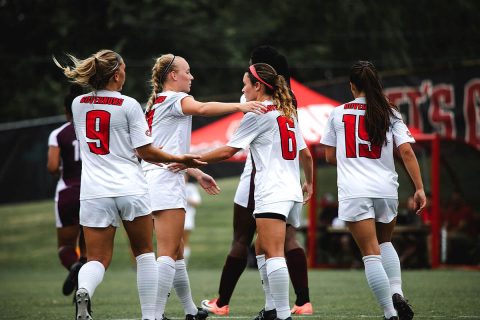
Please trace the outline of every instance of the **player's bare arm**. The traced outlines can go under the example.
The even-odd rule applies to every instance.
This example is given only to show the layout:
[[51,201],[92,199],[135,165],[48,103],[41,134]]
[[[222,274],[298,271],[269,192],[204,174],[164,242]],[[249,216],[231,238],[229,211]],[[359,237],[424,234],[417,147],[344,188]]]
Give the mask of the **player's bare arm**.
[[313,193],[313,160],[310,152],[308,148],[305,148],[299,151],[299,157],[300,163],[303,169],[305,177],[305,181],[302,187],[302,189],[304,196],[304,204],[309,201]]
[[183,113],[187,115],[206,116],[215,116],[222,115],[235,112],[253,112],[259,114],[266,112],[266,106],[261,103],[257,101],[251,101],[243,103],[232,103],[210,102],[202,102],[196,101],[193,97],[189,96],[184,98],[181,102],[182,108]]
[[215,195],[219,194],[221,190],[220,189],[213,177],[203,172],[202,170],[194,168],[191,168],[187,169],[187,174],[188,174],[196,179],[201,187],[208,193],[206,194]]
[[230,158],[231,157],[240,150],[239,148],[235,148],[228,146],[223,146],[207,153],[201,155],[200,160],[209,163],[213,163],[222,161]]
[[335,165],[337,164],[336,157],[336,147],[329,146],[325,146],[325,158],[327,163]]
[[177,162],[185,164],[188,167],[196,168],[201,166],[206,165],[206,163],[198,160],[200,156],[196,155],[189,154],[179,155],[173,155],[163,151],[149,144],[138,148],[136,150],[139,156],[146,161],[153,162]]
[[414,195],[414,199],[416,208],[416,213],[420,214],[426,205],[426,197],[418,163],[417,159],[413,150],[411,147],[410,143],[404,143],[399,146],[398,149],[403,162],[415,186],[416,190]]

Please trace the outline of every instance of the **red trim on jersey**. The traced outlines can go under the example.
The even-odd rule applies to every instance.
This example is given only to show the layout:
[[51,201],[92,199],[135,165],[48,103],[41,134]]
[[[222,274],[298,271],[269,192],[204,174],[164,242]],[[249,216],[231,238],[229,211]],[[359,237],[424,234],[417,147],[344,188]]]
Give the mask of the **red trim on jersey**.
[[164,102],[167,97],[168,96],[165,96],[161,95],[155,99],[154,104],[159,104],[163,102]]

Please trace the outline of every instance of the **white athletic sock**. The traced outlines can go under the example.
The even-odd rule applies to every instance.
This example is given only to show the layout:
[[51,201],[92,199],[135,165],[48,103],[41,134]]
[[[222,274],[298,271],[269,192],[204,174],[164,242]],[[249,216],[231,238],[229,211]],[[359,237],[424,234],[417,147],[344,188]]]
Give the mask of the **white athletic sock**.
[[382,258],[382,263],[385,271],[389,279],[391,290],[392,295],[397,293],[403,296],[401,274],[401,268],[399,258],[397,253],[391,242],[386,242],[379,245]]
[[362,257],[365,267],[365,272],[367,280],[369,286],[373,292],[378,302],[383,309],[384,314],[387,319],[393,316],[397,316],[397,312],[394,308],[392,298],[389,281],[386,273],[383,267],[382,262],[381,256],[377,255],[370,255]]
[[191,289],[188,275],[185,262],[183,259],[175,261],[175,274],[173,282],[173,286],[184,308],[185,314],[197,315],[198,310],[193,300],[191,293]]
[[275,305],[272,297],[270,293],[269,282],[268,280],[266,266],[265,255],[257,255],[256,257],[257,261],[257,264],[260,275],[265,296],[265,308],[264,306],[265,311],[269,311],[275,309]]
[[285,319],[291,316],[290,308],[289,303],[289,276],[285,258],[283,257],[274,257],[266,260],[266,269],[269,283],[270,291],[272,297],[274,301],[278,319]]
[[154,253],[148,253],[142,254],[136,257],[137,267],[137,284],[143,320],[155,320],[155,308],[158,285],[158,268]]
[[78,288],[82,288],[86,289],[91,299],[96,288],[102,281],[105,273],[105,268],[101,262],[97,261],[89,261],[81,267],[78,276]]
[[165,311],[166,302],[171,288],[173,284],[173,280],[175,275],[175,261],[171,257],[167,256],[162,256],[157,259],[158,273],[158,287],[156,303],[155,312],[156,319],[161,319]]

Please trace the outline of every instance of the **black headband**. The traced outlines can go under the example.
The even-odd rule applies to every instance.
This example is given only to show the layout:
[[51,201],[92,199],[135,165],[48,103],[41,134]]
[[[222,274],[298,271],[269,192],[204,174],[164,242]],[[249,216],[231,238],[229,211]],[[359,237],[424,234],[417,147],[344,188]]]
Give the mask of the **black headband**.
[[169,70],[171,67],[174,61],[176,56],[174,54],[172,59],[163,72],[160,78],[160,82],[162,82],[164,78],[169,71]]

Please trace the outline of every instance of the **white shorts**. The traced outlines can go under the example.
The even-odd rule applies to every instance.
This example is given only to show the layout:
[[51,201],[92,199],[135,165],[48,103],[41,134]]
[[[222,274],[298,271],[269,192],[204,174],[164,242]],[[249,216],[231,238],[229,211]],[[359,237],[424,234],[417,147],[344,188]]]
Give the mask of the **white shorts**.
[[175,173],[168,170],[158,169],[154,170],[149,170],[144,173],[148,184],[151,201],[152,210],[155,211],[161,210],[181,208],[185,209],[187,204],[186,197],[186,190],[184,174],[183,172]]
[[235,195],[234,199],[234,203],[235,203],[245,208],[249,208],[249,199],[251,203],[251,210],[254,207],[253,194],[254,191],[253,182],[251,182],[251,168],[245,168],[245,169],[241,176]]
[[383,223],[389,223],[397,216],[398,208],[398,199],[378,198],[350,198],[352,199],[340,200],[339,203],[338,216],[341,220],[353,222],[369,219],[375,219],[375,221]]
[[110,226],[119,227],[122,220],[133,221],[135,218],[147,215],[151,213],[150,200],[148,193],[141,195],[134,195],[115,197],[110,197],[81,200],[80,203],[80,224],[83,226],[104,228]]
[[291,225],[296,228],[300,226],[301,217],[301,213],[303,205],[303,202],[287,201],[283,201],[281,202],[277,202],[263,205],[255,208],[253,215],[264,213],[276,213],[285,216],[286,220],[286,223]]
[[187,230],[193,230],[195,226],[195,210],[186,210],[185,220],[184,229]]

